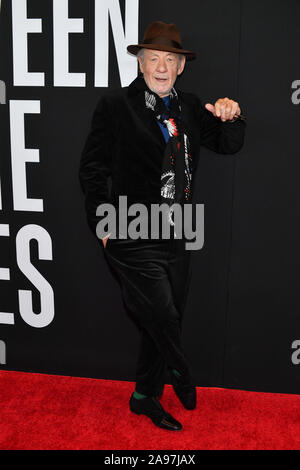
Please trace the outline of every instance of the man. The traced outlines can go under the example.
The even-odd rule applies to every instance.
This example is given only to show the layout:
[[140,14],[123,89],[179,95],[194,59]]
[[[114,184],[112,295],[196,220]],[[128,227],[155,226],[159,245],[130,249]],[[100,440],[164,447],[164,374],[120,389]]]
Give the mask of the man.
[[[232,154],[240,150],[244,142],[245,119],[237,102],[226,97],[218,99],[214,105],[209,103],[204,106],[196,95],[175,89],[174,85],[177,77],[183,72],[186,61],[196,57],[193,52],[183,49],[180,34],[176,25],[157,21],[147,27],[142,44],[128,46],[126,50],[138,56],[141,74],[128,87],[115,91],[109,91],[99,100],[93,116],[91,129],[82,153],[79,173],[81,186],[84,193],[88,224],[95,236],[100,217],[96,215],[96,208],[103,203],[112,203],[118,213],[118,197],[125,194],[129,204],[141,203],[150,209],[152,205],[166,203],[170,210],[165,213],[170,225],[170,238],[164,239],[160,230],[158,239],[148,238],[112,237],[109,233],[101,239],[105,257],[116,274],[121,286],[124,303],[139,329],[141,341],[136,371],[136,386],[129,403],[132,412],[150,417],[155,425],[171,431],[182,429],[182,425],[162,407],[159,401],[165,382],[165,373],[169,372],[174,391],[185,408],[191,410],[196,408],[196,390],[181,343],[181,326],[190,278],[190,252],[186,250],[184,238],[178,238],[177,226],[172,216],[171,206],[174,202],[182,206],[191,202],[194,172],[197,166],[199,147],[203,145],[218,153]],[[108,177],[111,177],[111,191],[108,190]]]

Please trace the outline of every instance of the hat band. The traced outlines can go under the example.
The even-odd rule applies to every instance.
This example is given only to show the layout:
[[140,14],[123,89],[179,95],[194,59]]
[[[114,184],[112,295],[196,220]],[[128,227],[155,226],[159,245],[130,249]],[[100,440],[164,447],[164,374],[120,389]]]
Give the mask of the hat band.
[[149,39],[144,39],[143,42],[144,44],[148,44],[161,45],[175,48],[179,49],[183,49],[182,48],[181,44],[176,41],[170,39],[162,36],[157,36],[157,37]]

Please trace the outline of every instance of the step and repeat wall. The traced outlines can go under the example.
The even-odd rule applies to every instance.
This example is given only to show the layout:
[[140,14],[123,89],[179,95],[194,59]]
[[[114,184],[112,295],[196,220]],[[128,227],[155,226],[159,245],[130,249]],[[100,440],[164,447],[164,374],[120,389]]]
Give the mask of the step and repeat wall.
[[188,63],[175,85],[185,91],[196,93],[206,104],[226,96],[238,101],[248,121],[244,148],[236,155],[218,155],[202,147],[196,174],[194,202],[204,204],[205,238],[203,249],[192,253],[193,272],[183,326],[183,342],[197,385],[237,388],[262,391],[300,393],[300,303],[299,296],[300,184],[300,102],[299,29],[300,5],[297,0],[253,0],[146,1],[138,0],[2,0],[0,14],[0,349],[0,369],[134,381],[139,339],[138,331],[127,315],[118,284],[107,264],[100,243],[88,228],[78,176],[80,158],[97,101],[108,90],[128,86],[138,73],[137,59],[126,52],[126,46],[142,39],[146,27],[155,20],[176,23],[181,32],[184,47],[197,53],[197,60]]

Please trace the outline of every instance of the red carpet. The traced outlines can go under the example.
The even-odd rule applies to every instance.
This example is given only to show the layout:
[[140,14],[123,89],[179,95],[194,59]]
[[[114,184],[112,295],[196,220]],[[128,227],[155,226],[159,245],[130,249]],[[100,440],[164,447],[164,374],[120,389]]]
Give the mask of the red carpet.
[[210,388],[198,388],[198,408],[193,411],[188,411],[183,408],[175,395],[171,386],[166,385],[161,404],[183,424],[183,430],[178,432],[166,431],[155,427],[148,417],[139,417],[129,411],[128,404],[130,395],[134,388],[134,383],[15,372],[0,371],[0,450],[19,449],[49,450],[55,449],[156,450],[242,449],[300,449],[300,395],[294,395],[261,393]]

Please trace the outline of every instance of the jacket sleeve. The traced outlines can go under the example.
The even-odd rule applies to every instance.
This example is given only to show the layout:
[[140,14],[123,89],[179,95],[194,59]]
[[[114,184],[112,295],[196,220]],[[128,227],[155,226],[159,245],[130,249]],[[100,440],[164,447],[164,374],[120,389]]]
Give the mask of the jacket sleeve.
[[204,107],[201,100],[197,97],[196,111],[198,126],[200,133],[200,144],[217,153],[222,154],[233,154],[237,152],[242,148],[244,141],[246,121],[239,118],[233,122],[227,121],[221,121],[221,119],[216,117]]
[[112,141],[107,104],[104,96],[98,102],[92,117],[91,127],[81,154],[79,169],[79,179],[81,188],[85,196],[85,207],[88,225],[94,235],[98,238],[96,232],[96,227],[101,217],[96,215],[96,210],[99,205],[106,202],[110,202],[110,198],[108,184],[108,179],[111,174],[111,161]]

